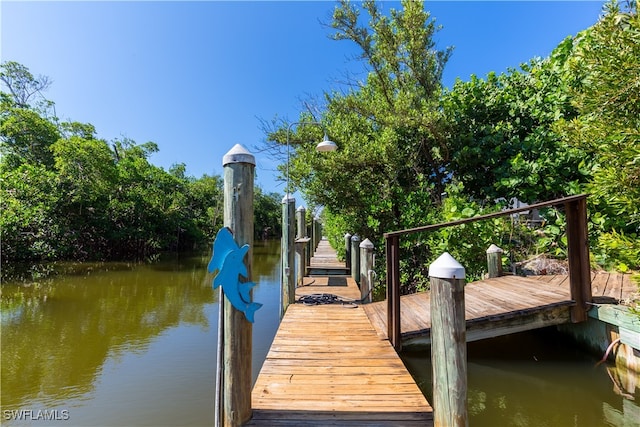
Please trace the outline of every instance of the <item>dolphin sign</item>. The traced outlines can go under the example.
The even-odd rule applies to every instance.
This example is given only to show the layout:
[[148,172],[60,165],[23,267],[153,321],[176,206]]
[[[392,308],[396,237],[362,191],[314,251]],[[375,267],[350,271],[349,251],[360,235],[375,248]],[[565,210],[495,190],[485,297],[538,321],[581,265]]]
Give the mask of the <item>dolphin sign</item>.
[[238,246],[233,237],[231,230],[227,227],[223,227],[217,234],[213,244],[213,254],[208,266],[208,271],[211,273],[218,271],[212,282],[213,288],[215,289],[222,285],[224,293],[231,304],[238,310],[244,313],[246,318],[249,322],[254,323],[254,314],[263,304],[251,302],[251,296],[250,291],[256,284],[252,282],[240,282],[239,275],[247,279],[248,273],[243,260],[249,249],[249,245]]

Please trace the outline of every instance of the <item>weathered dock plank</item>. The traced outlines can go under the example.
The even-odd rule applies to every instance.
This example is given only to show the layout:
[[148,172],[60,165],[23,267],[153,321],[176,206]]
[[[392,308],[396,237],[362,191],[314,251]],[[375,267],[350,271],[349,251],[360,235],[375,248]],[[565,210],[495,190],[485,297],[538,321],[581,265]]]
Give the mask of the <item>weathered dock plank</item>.
[[248,425],[419,425],[431,425],[432,409],[388,341],[380,339],[361,307],[351,308],[335,304],[331,305],[307,306],[296,303],[288,308],[255,384],[252,395],[253,418]]
[[[570,300],[568,286],[561,286],[533,277],[503,276],[465,285],[465,318],[467,322],[467,342],[563,323],[569,321],[569,309],[574,303]],[[403,341],[407,344],[428,344],[430,340],[430,332],[431,324],[429,291],[401,297],[401,323]],[[381,337],[386,337],[387,325],[386,301],[364,305],[363,308]]]
[[[575,303],[570,299],[569,281],[566,275],[546,275],[544,276],[505,276],[469,283],[465,287],[465,316],[467,323],[467,342],[570,322],[569,308]],[[401,324],[403,341],[407,344],[428,344],[430,340],[430,305],[429,291],[401,297]],[[628,274],[592,273],[592,293],[595,300],[608,300],[617,303],[638,295],[638,289]],[[380,337],[386,337],[387,325],[386,300],[362,306]]]

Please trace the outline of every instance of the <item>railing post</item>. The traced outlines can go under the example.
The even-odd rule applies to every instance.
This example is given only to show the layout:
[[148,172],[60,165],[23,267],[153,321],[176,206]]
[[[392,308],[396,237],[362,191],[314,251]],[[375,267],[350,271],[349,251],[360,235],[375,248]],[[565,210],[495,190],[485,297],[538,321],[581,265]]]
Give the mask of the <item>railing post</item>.
[[387,334],[390,342],[396,351],[400,352],[402,347],[401,338],[400,298],[399,261],[399,236],[385,236],[386,268],[386,286],[387,308]]
[[490,278],[500,277],[503,271],[502,268],[502,255],[504,251],[500,248],[492,243],[486,252],[487,256],[487,260],[488,276]]
[[468,427],[467,404],[467,381],[465,303],[464,297],[465,269],[449,254],[445,252],[429,266],[430,286],[431,334],[431,345],[434,421],[434,427]]
[[359,254],[360,237],[356,234],[351,237],[351,247],[350,251],[351,265],[351,276],[358,285],[360,282],[360,252]]
[[345,248],[345,266],[348,271],[347,274],[351,274],[351,239],[352,235],[351,234],[347,232],[344,236]]
[[[224,311],[221,318],[224,324],[223,341],[222,408],[223,408],[221,420],[223,426],[238,426],[248,422],[252,415],[251,400],[252,376],[252,323],[247,320],[244,313],[238,310],[225,298],[222,306]],[[251,280],[252,270],[252,252],[254,229],[254,214],[253,209],[255,157],[242,146],[237,144],[223,157],[224,177],[224,225],[232,230],[235,241],[240,246],[248,243],[250,248],[246,256],[247,279]]]
[[281,250],[281,293],[280,318],[282,318],[288,306],[295,302],[294,261],[295,240],[294,238],[295,198],[287,193],[282,200],[282,227]]
[[360,252],[360,279],[361,299],[363,303],[370,303],[372,300],[371,292],[373,287],[372,279],[374,264],[374,244],[367,238],[359,244]]
[[567,225],[567,239],[569,270],[569,277],[571,297],[576,303],[571,312],[571,320],[575,323],[582,322],[587,320],[587,312],[592,301],[591,278],[589,254],[588,231],[586,202],[586,198],[582,198],[565,204],[565,208]]

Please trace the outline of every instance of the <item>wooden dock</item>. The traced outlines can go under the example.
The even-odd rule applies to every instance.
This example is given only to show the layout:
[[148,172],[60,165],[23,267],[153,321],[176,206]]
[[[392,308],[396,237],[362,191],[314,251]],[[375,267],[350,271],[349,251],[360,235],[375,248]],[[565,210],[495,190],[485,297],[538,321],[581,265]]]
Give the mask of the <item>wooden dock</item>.
[[337,260],[336,251],[332,248],[327,239],[321,239],[310,260],[309,266],[307,268],[307,275],[312,276],[346,275],[349,271],[344,262]]
[[[505,276],[469,283],[465,287],[465,306],[468,342],[571,322],[570,309],[574,304],[570,296],[568,275],[546,275],[544,276]],[[401,297],[401,322],[402,340],[405,345],[430,343],[430,292],[421,292]],[[592,273],[592,291],[595,302],[617,303],[631,297],[638,287],[630,281],[630,275],[602,273]],[[383,301],[362,306],[381,338],[387,336],[387,304]]]
[[[344,268],[327,242],[322,240],[312,262],[314,268],[324,269],[327,274],[304,278],[303,285],[296,289],[296,303],[288,307],[253,389],[252,396],[253,416],[248,426],[318,425],[433,426],[433,410],[405,367],[387,338],[387,303],[383,302],[362,305],[353,303],[360,299],[360,291],[351,276],[337,274]],[[571,307],[576,304],[571,298],[569,279],[565,274],[544,276],[505,276],[466,284],[465,289],[466,341],[472,341],[571,322]],[[402,341],[406,344],[430,344],[430,292],[401,296],[401,321]],[[617,303],[633,297],[638,291],[628,275],[592,274],[593,303]],[[306,295],[334,294],[340,301],[334,304],[316,305],[299,303]]]
[[389,342],[379,337],[361,306],[348,303],[360,298],[360,291],[351,276],[305,277],[304,285],[296,290],[296,297],[312,294],[334,294],[345,300],[345,304],[307,305],[298,302],[288,307],[253,389],[252,396],[253,417],[247,425],[256,426],[307,425],[330,426],[366,425],[385,426],[433,426],[433,410]]

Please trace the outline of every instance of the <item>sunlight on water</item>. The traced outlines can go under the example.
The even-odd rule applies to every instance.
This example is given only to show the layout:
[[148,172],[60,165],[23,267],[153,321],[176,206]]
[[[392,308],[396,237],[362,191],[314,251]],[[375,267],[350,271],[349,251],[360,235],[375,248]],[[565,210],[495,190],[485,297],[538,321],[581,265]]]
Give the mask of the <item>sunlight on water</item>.
[[[2,425],[20,426],[24,425],[105,426],[157,425],[180,426],[213,425],[213,413],[218,309],[217,294],[211,287],[212,276],[205,271],[211,254],[166,260],[153,265],[99,264],[76,265],[72,273],[58,276],[32,284],[2,284]],[[253,360],[254,380],[268,351],[278,324],[279,278],[279,242],[254,243],[254,300],[265,305],[255,314]]]

